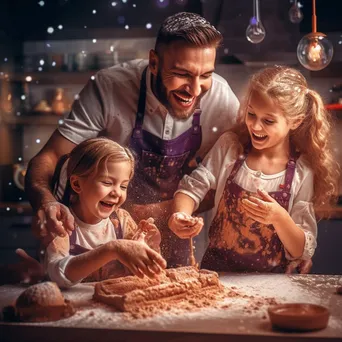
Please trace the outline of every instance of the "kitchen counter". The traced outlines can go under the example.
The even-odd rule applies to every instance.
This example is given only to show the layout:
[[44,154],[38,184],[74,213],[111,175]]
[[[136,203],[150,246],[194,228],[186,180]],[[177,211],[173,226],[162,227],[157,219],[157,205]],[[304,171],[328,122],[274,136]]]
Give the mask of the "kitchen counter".
[[[80,284],[63,292],[64,296],[74,302],[77,309],[76,315],[56,322],[36,323],[0,323],[0,334],[2,341],[64,341],[80,341],[84,342],[98,340],[102,342],[111,341],[164,341],[194,341],[198,342],[207,341],[236,341],[304,341],[310,340],[317,341],[342,341],[342,295],[336,294],[336,286],[342,286],[342,276],[326,275],[263,275],[236,275],[222,274],[219,279],[226,287],[231,287],[241,295],[234,297],[226,297],[219,308],[207,308],[194,312],[181,312],[175,308],[168,312],[149,318],[141,319],[132,319],[108,306],[92,301],[93,288],[92,284]],[[313,303],[325,306],[330,310],[331,314],[327,328],[319,331],[302,333],[287,333],[273,330],[268,319],[267,309],[271,299],[279,303],[301,302],[306,303]],[[0,287],[0,306],[10,305],[25,288],[21,286],[12,286],[7,285]]]

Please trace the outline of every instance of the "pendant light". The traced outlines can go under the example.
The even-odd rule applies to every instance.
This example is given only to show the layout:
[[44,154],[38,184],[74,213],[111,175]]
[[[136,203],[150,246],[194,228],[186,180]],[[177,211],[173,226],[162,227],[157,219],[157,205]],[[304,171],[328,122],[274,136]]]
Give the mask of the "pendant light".
[[296,24],[301,22],[303,18],[303,14],[300,8],[297,0],[294,0],[294,4],[291,7],[289,11],[289,18],[292,23]]
[[246,37],[248,41],[254,44],[256,44],[261,43],[264,39],[266,34],[265,29],[262,24],[260,19],[259,4],[259,0],[253,0],[253,16],[250,20],[250,22],[246,30]]
[[316,71],[324,69],[330,63],[333,56],[333,46],[331,42],[327,39],[325,34],[317,32],[316,2],[317,1],[312,0],[312,5],[313,9],[312,14],[312,32],[304,36],[300,41],[297,47],[297,56],[299,61],[305,68],[309,70]]

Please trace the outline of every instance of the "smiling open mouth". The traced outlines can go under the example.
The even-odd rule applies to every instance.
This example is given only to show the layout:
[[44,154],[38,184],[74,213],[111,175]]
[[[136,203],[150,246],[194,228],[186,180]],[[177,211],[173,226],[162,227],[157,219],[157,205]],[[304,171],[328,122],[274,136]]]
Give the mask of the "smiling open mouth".
[[111,209],[116,205],[115,203],[100,201],[100,204],[106,208]]
[[267,136],[267,135],[252,133],[253,139],[257,141],[261,141],[259,142],[266,140]]
[[178,103],[179,103],[183,106],[187,107],[191,106],[194,101],[195,97],[187,97],[179,95],[180,94],[173,93],[174,96]]

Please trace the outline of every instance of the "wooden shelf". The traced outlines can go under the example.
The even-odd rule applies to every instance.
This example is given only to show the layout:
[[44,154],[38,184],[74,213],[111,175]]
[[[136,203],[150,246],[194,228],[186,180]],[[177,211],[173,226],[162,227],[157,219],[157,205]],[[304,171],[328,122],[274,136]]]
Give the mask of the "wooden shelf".
[[47,114],[33,115],[35,114],[29,115],[15,116],[15,114],[3,114],[2,117],[3,121],[5,124],[14,125],[52,125],[57,126],[59,120],[63,120],[64,117],[62,116]]
[[2,79],[5,79],[9,81],[20,82],[27,82],[26,78],[29,76],[33,79],[28,84],[80,84],[85,85],[90,78],[96,74],[97,70],[88,70],[90,71],[76,72],[32,72],[14,73],[10,73],[3,76]]
[[23,201],[21,202],[0,202],[0,210],[1,216],[14,216],[27,215],[31,216],[33,215],[33,211],[31,206],[28,201]]

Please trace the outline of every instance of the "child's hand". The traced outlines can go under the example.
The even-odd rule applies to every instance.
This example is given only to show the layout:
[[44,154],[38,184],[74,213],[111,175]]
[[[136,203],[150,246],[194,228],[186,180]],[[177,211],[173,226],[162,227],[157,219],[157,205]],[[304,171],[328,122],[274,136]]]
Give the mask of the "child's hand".
[[289,263],[286,269],[285,273],[288,274],[294,273],[294,271],[296,271],[301,274],[306,274],[310,273],[311,269],[313,264],[312,259],[308,259],[310,260],[296,260]]
[[242,199],[242,204],[245,210],[247,215],[254,220],[264,224],[274,224],[279,218],[283,213],[285,209],[273,198],[269,195],[266,191],[257,189],[257,193],[261,198],[254,197],[256,196],[251,196],[247,199]]
[[5,284],[16,283],[35,284],[43,280],[45,276],[43,266],[35,259],[30,256],[22,249],[18,249],[14,252],[20,257],[20,262],[13,264],[4,266],[4,269],[1,269],[0,280],[1,285]]
[[166,268],[166,262],[161,255],[149,247],[146,243],[138,241],[127,240],[121,239],[123,240],[116,240],[115,247],[115,253],[119,261],[123,264],[135,275],[142,278],[146,275],[151,278],[153,278],[161,272],[161,270]]
[[136,240],[139,241],[144,242],[150,247],[155,250],[155,251],[160,252],[161,235],[157,227],[154,223],[154,218],[150,218],[146,220],[141,220],[138,225],[138,229],[137,231],[132,238],[132,240]]
[[169,228],[179,237],[183,239],[189,238],[195,236],[199,234],[203,226],[203,219],[200,217],[193,217],[183,212],[178,212],[171,215],[168,222]]
[[138,226],[138,230],[142,231],[146,233],[152,230],[158,230],[158,229],[154,223],[154,219],[150,217],[146,220],[144,219],[139,222]]

